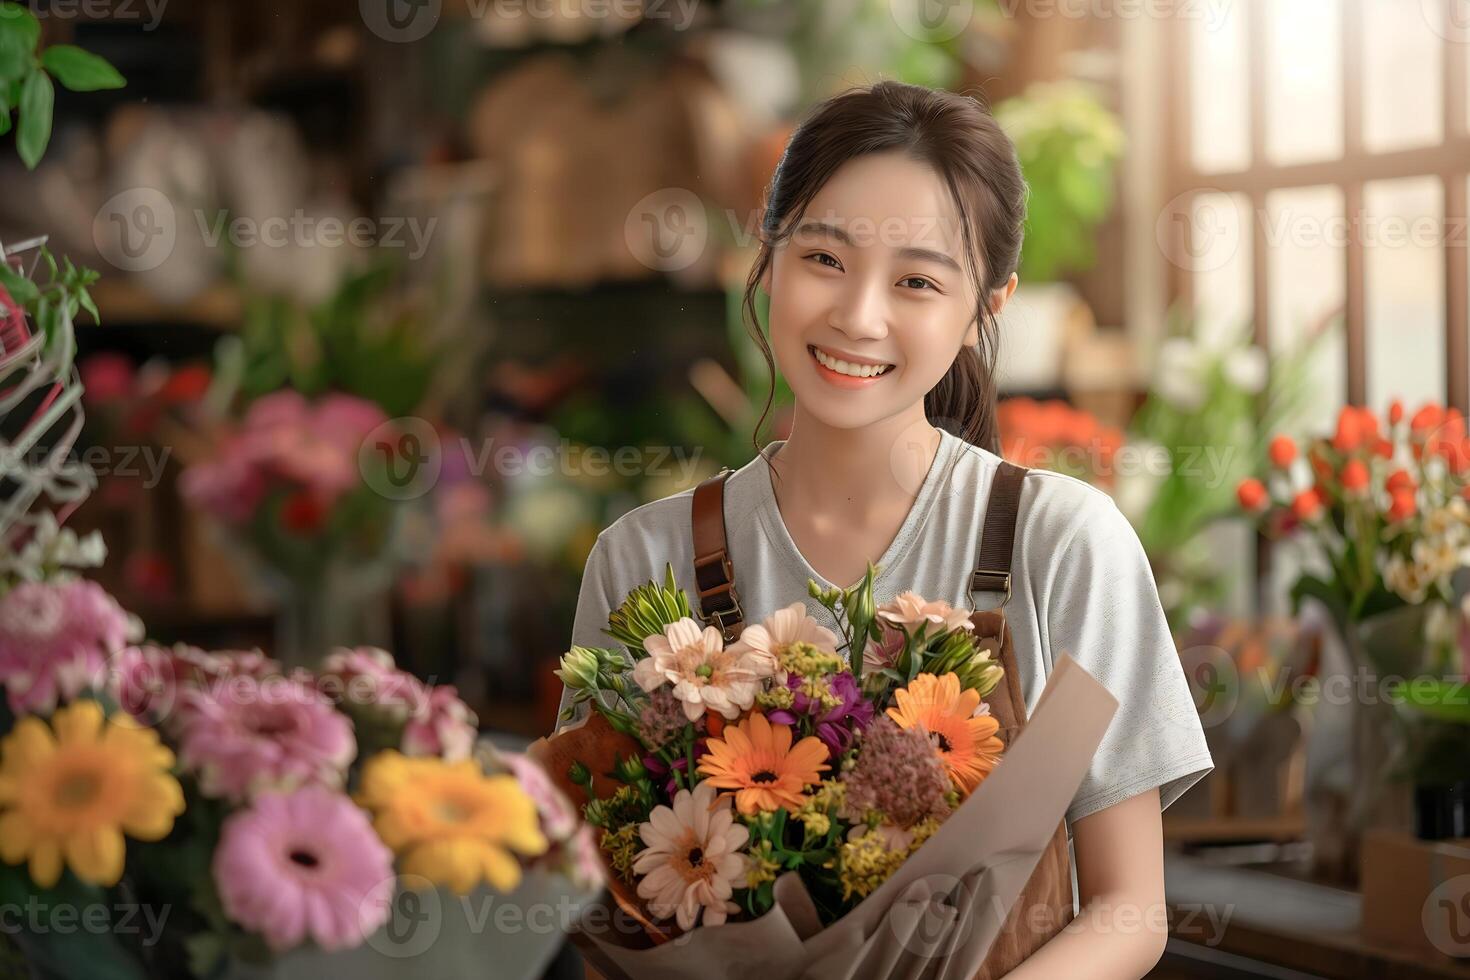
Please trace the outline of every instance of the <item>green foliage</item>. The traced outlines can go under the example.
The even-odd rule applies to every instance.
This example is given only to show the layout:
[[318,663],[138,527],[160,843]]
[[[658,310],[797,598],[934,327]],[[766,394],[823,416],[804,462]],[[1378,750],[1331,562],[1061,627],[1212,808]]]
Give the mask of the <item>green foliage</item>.
[[[55,95],[53,79],[69,90],[83,92],[122,88],[127,82],[107,61],[74,46],[60,45],[37,50],[41,35],[40,23],[30,10],[18,3],[4,2],[0,4],[0,136],[15,128],[18,152],[27,168],[34,169],[42,158],[51,139]],[[11,116],[17,110],[19,119],[13,123]]]
[[1069,271],[1084,271],[1095,262],[1093,232],[1113,206],[1115,166],[1124,149],[1124,135],[1118,117],[1104,105],[1093,87],[1077,81],[1036,82],[1021,95],[1001,102],[993,111],[998,122],[1013,142],[1029,189],[1026,230],[1019,272],[1023,281],[1051,281]]
[[29,279],[0,262],[0,284],[27,313],[46,339],[46,355],[56,357],[63,368],[70,366],[75,350],[75,342],[72,324],[79,313],[84,310],[96,321],[101,322],[88,288],[100,277],[95,271],[74,265],[68,257],[59,264],[50,251],[43,246],[40,251],[41,264],[48,274],[44,282]]
[[258,294],[248,297],[239,346],[232,342],[220,350],[222,374],[238,374],[240,391],[249,401],[288,386],[311,398],[332,390],[352,394],[378,404],[391,418],[410,414],[421,405],[447,352],[429,340],[426,308],[394,298],[396,268],[381,261],[361,272],[348,274],[332,297],[309,308],[286,296]]
[[621,605],[611,613],[606,633],[625,645],[635,658],[644,656],[643,642],[647,637],[662,632],[665,626],[692,615],[687,596],[677,585],[672,566],[667,562],[665,580],[662,587],[651,581],[633,590]]

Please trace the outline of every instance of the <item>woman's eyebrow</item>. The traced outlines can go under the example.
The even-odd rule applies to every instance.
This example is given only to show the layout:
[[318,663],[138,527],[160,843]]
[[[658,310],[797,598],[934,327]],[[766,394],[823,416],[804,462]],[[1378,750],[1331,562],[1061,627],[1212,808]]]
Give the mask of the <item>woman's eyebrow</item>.
[[[914,246],[904,246],[898,249],[898,256],[904,260],[933,262],[949,268],[958,273],[962,271],[957,261],[946,252]],[[806,233],[816,235],[827,235],[847,245],[856,247],[856,242],[848,232],[839,226],[821,221],[809,220],[803,222],[797,229],[793,237]]]

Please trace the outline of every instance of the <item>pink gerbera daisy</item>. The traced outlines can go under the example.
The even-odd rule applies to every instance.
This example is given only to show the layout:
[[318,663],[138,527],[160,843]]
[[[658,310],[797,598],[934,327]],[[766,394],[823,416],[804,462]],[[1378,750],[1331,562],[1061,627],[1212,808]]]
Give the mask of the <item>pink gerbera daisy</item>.
[[715,787],[708,781],[698,784],[693,792],[680,789],[671,806],[657,806],[639,829],[640,837],[647,847],[636,856],[632,870],[641,877],[636,891],[648,903],[650,914],[659,919],[675,916],[680,930],[691,930],[702,912],[704,925],[724,924],[729,913],[739,910],[731,898],[735,885],[743,886],[749,863],[743,851],[750,837],[746,826],[735,823],[728,798],[717,800]]
[[265,793],[249,807],[226,818],[213,859],[213,874],[225,915],[238,924],[259,934],[277,954],[310,940],[326,951],[356,947],[388,920],[395,883],[391,852],[374,833],[367,815],[342,794],[319,787],[307,787],[288,794]]
[[284,790],[310,784],[341,787],[346,769],[357,752],[350,722],[319,692],[300,679],[279,677],[257,678],[242,675],[212,689],[182,692],[183,713],[180,761],[185,768],[196,772],[204,795],[240,802],[269,789]]
[[11,709],[16,712],[50,712],[60,700],[70,700],[89,687],[103,681],[107,659],[129,641],[133,628],[131,618],[105,590],[92,581],[76,580],[65,582],[24,582],[0,597],[0,685],[4,685]]
[[958,629],[971,631],[973,624],[968,613],[941,600],[927,600],[916,592],[907,591],[878,607],[876,614],[879,621],[912,632],[924,625],[929,636]]
[[719,630],[711,626],[702,627],[695,619],[684,617],[645,639],[644,646],[648,656],[638,661],[634,668],[633,677],[643,690],[651,692],[667,684],[673,684],[672,693],[682,703],[688,721],[698,720],[709,708],[732,720],[752,706],[762,679],[771,673],[759,657],[735,647],[725,648]]

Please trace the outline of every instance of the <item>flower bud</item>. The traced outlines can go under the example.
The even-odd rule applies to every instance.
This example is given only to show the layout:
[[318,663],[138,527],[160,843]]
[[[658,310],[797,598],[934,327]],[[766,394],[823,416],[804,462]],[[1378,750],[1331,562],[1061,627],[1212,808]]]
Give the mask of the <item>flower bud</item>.
[[577,690],[581,689],[592,690],[596,688],[599,665],[599,658],[596,650],[575,646],[561,658],[561,668],[554,672],[569,689]]

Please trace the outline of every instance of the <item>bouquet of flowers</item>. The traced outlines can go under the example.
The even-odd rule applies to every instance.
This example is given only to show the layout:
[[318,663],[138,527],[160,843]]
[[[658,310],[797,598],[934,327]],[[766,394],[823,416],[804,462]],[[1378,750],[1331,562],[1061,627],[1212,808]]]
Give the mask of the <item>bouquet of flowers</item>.
[[[1002,925],[970,920],[982,907],[1009,910],[1059,821],[1117,704],[1078,667],[1074,672],[1092,688],[1055,693],[1052,732],[1031,737],[1040,712],[1008,747],[985,700],[1002,677],[994,639],[979,636],[969,614],[910,592],[875,607],[872,567],[852,590],[808,590],[834,619],[830,629],[794,601],[725,646],[719,630],[696,621],[668,566],[663,584],[647,582],[611,613],[607,632],[619,647],[572,648],[558,673],[573,693],[572,713],[585,703],[594,710],[583,723],[533,747],[553,776],[564,780],[598,837],[614,900],[660,947],[640,951],[591,927],[573,935],[608,976],[682,976],[699,956],[684,948],[682,967],[670,947],[702,939],[701,955],[738,942],[751,975],[843,975],[838,964],[883,961],[884,937],[872,935],[897,902],[945,915],[949,926],[929,967],[972,976]],[[985,792],[1022,750],[1049,755],[1021,762],[994,793]],[[759,927],[759,951],[753,954],[742,926]],[[894,935],[895,948],[914,953],[915,936]],[[957,875],[940,895],[932,877],[940,872]]]
[[[1384,775],[1412,776],[1420,785],[1453,782],[1463,778],[1463,748],[1470,744],[1470,684],[1464,652],[1470,641],[1452,577],[1470,564],[1470,441],[1461,412],[1430,402],[1411,414],[1396,400],[1383,418],[1363,407],[1343,407],[1332,436],[1314,438],[1303,447],[1286,435],[1277,435],[1269,445],[1269,472],[1240,482],[1238,499],[1271,539],[1305,539],[1321,570],[1299,574],[1290,594],[1296,604],[1309,597],[1322,603],[1338,627],[1354,664],[1398,683],[1385,682],[1384,697],[1363,706],[1380,714],[1358,739],[1371,747],[1360,761],[1361,784],[1375,788]],[[1380,702],[1393,709],[1372,709]]]
[[[21,582],[0,594],[0,676],[8,708],[0,748],[0,876],[6,895],[28,896],[45,907],[152,910],[156,930],[125,929],[126,921],[76,935],[24,930],[14,936],[37,976],[235,976],[248,966],[262,976],[389,975],[409,956],[435,976],[471,976],[483,969],[483,943],[448,943],[439,921],[434,944],[404,948],[403,930],[387,928],[405,894],[419,910],[440,885],[463,897],[487,887],[498,902],[550,901],[549,881],[561,881],[560,894],[578,895],[601,883],[591,835],[534,762],[476,744],[476,720],[451,687],[430,686],[398,668],[382,649],[338,649],[315,672],[288,670],[258,651],[209,652],[186,646],[129,645],[137,625],[95,584],[77,579]],[[555,933],[540,936],[524,974],[535,977],[555,950]]]
[[1394,402],[1384,422],[1368,409],[1348,405],[1341,411],[1334,435],[1312,439],[1303,450],[1290,436],[1278,435],[1269,444],[1270,470],[1263,476],[1244,479],[1237,490],[1240,506],[1255,516],[1269,537],[1305,536],[1330,570],[1325,575],[1302,575],[1293,590],[1294,598],[1313,596],[1328,606],[1340,623],[1356,622],[1374,614],[1453,598],[1450,576],[1470,563],[1470,444],[1461,412],[1431,403],[1409,416],[1400,402]]

